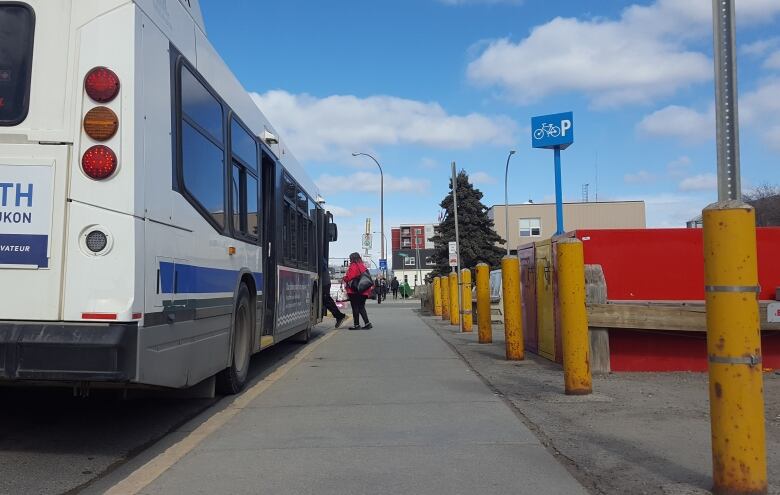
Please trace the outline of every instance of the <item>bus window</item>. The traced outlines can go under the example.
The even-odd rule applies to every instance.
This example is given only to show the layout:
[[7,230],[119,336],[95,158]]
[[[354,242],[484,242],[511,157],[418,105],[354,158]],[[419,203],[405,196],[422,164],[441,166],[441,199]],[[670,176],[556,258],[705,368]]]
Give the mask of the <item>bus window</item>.
[[224,168],[224,151],[187,122],[182,122],[182,173],[185,190],[215,223],[221,227],[225,227]]
[[27,116],[29,105],[30,81],[33,51],[34,19],[32,11],[29,6],[14,3],[0,5],[0,126],[14,126],[22,122]]
[[251,175],[247,175],[246,182],[247,183],[246,190],[247,208],[246,206],[247,216],[247,231],[250,236],[257,238],[259,237],[259,226],[260,222],[259,209],[259,192],[258,179]]
[[245,232],[244,222],[245,215],[242,211],[241,204],[241,196],[242,168],[234,161],[231,180],[232,214],[234,232]]
[[231,129],[231,143],[234,159],[237,158],[252,170],[257,171],[258,154],[257,153],[257,144],[253,137],[239,124],[237,120],[233,119]]
[[204,87],[186,67],[182,67],[181,74],[181,103],[182,113],[197,126],[208,133],[213,140],[221,145],[223,141],[223,118],[222,107],[218,100]]

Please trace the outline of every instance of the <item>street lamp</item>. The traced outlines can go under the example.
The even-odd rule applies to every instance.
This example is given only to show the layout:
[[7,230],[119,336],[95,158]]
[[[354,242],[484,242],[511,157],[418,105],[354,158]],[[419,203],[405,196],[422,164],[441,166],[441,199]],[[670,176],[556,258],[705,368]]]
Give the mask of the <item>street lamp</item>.
[[[381,231],[384,239],[384,232],[383,197],[383,171],[381,166],[377,160],[370,154],[366,153],[359,153],[353,152],[352,155],[354,157],[360,156],[364,156],[368,157],[374,161],[378,167],[380,171],[380,215]],[[384,242],[381,246],[381,259],[386,259],[385,254],[385,247]]]
[[505,216],[506,254],[510,256],[510,246],[509,237],[508,218],[509,218],[508,211],[508,171],[509,163],[511,158],[516,152],[515,150],[511,150],[508,155],[506,163],[505,178]]

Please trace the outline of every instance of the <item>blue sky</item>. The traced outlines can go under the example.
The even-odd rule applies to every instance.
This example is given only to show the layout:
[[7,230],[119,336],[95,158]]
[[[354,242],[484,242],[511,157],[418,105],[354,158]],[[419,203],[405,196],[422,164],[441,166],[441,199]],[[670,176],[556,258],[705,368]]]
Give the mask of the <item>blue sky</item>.
[[[557,0],[420,0],[323,2],[296,0],[277,2],[201,0],[209,38],[306,168],[338,216],[341,234],[334,256],[357,250],[366,216],[379,231],[379,184],[377,167],[365,157],[352,158],[351,151],[374,153],[385,169],[385,220],[387,236],[393,224],[435,221],[448,184],[450,161],[467,171],[485,196],[486,205],[503,204],[503,169],[509,149],[518,149],[510,170],[510,202],[551,201],[554,193],[551,152],[530,149],[530,116],[571,110],[575,112],[576,143],[563,154],[563,185],[565,199],[579,200],[586,182],[593,200],[598,177],[598,200],[643,199],[647,202],[648,226],[680,227],[716,198],[711,13],[711,0]],[[765,183],[777,184],[780,149],[780,0],[738,0],[742,172],[745,189]]]

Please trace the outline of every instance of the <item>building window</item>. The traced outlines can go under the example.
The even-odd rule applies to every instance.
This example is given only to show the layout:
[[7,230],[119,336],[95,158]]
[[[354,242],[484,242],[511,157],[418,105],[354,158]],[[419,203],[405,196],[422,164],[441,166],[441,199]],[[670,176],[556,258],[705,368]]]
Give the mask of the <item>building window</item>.
[[519,233],[520,237],[541,237],[541,218],[528,218],[526,219],[519,219]]
[[434,266],[435,264],[432,257],[428,256],[427,255],[425,262],[426,265],[429,266]]
[[402,247],[408,248],[411,247],[411,240],[407,238],[402,240]]
[[416,266],[416,261],[414,257],[409,256],[405,258],[404,265],[413,267]]

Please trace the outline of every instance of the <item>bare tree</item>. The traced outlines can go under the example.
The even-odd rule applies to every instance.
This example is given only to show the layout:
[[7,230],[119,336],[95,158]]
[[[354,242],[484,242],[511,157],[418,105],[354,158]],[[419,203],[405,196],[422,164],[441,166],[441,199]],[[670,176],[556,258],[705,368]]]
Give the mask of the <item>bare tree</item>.
[[752,205],[756,211],[756,223],[758,227],[780,226],[780,187],[765,183],[743,194],[744,201]]

